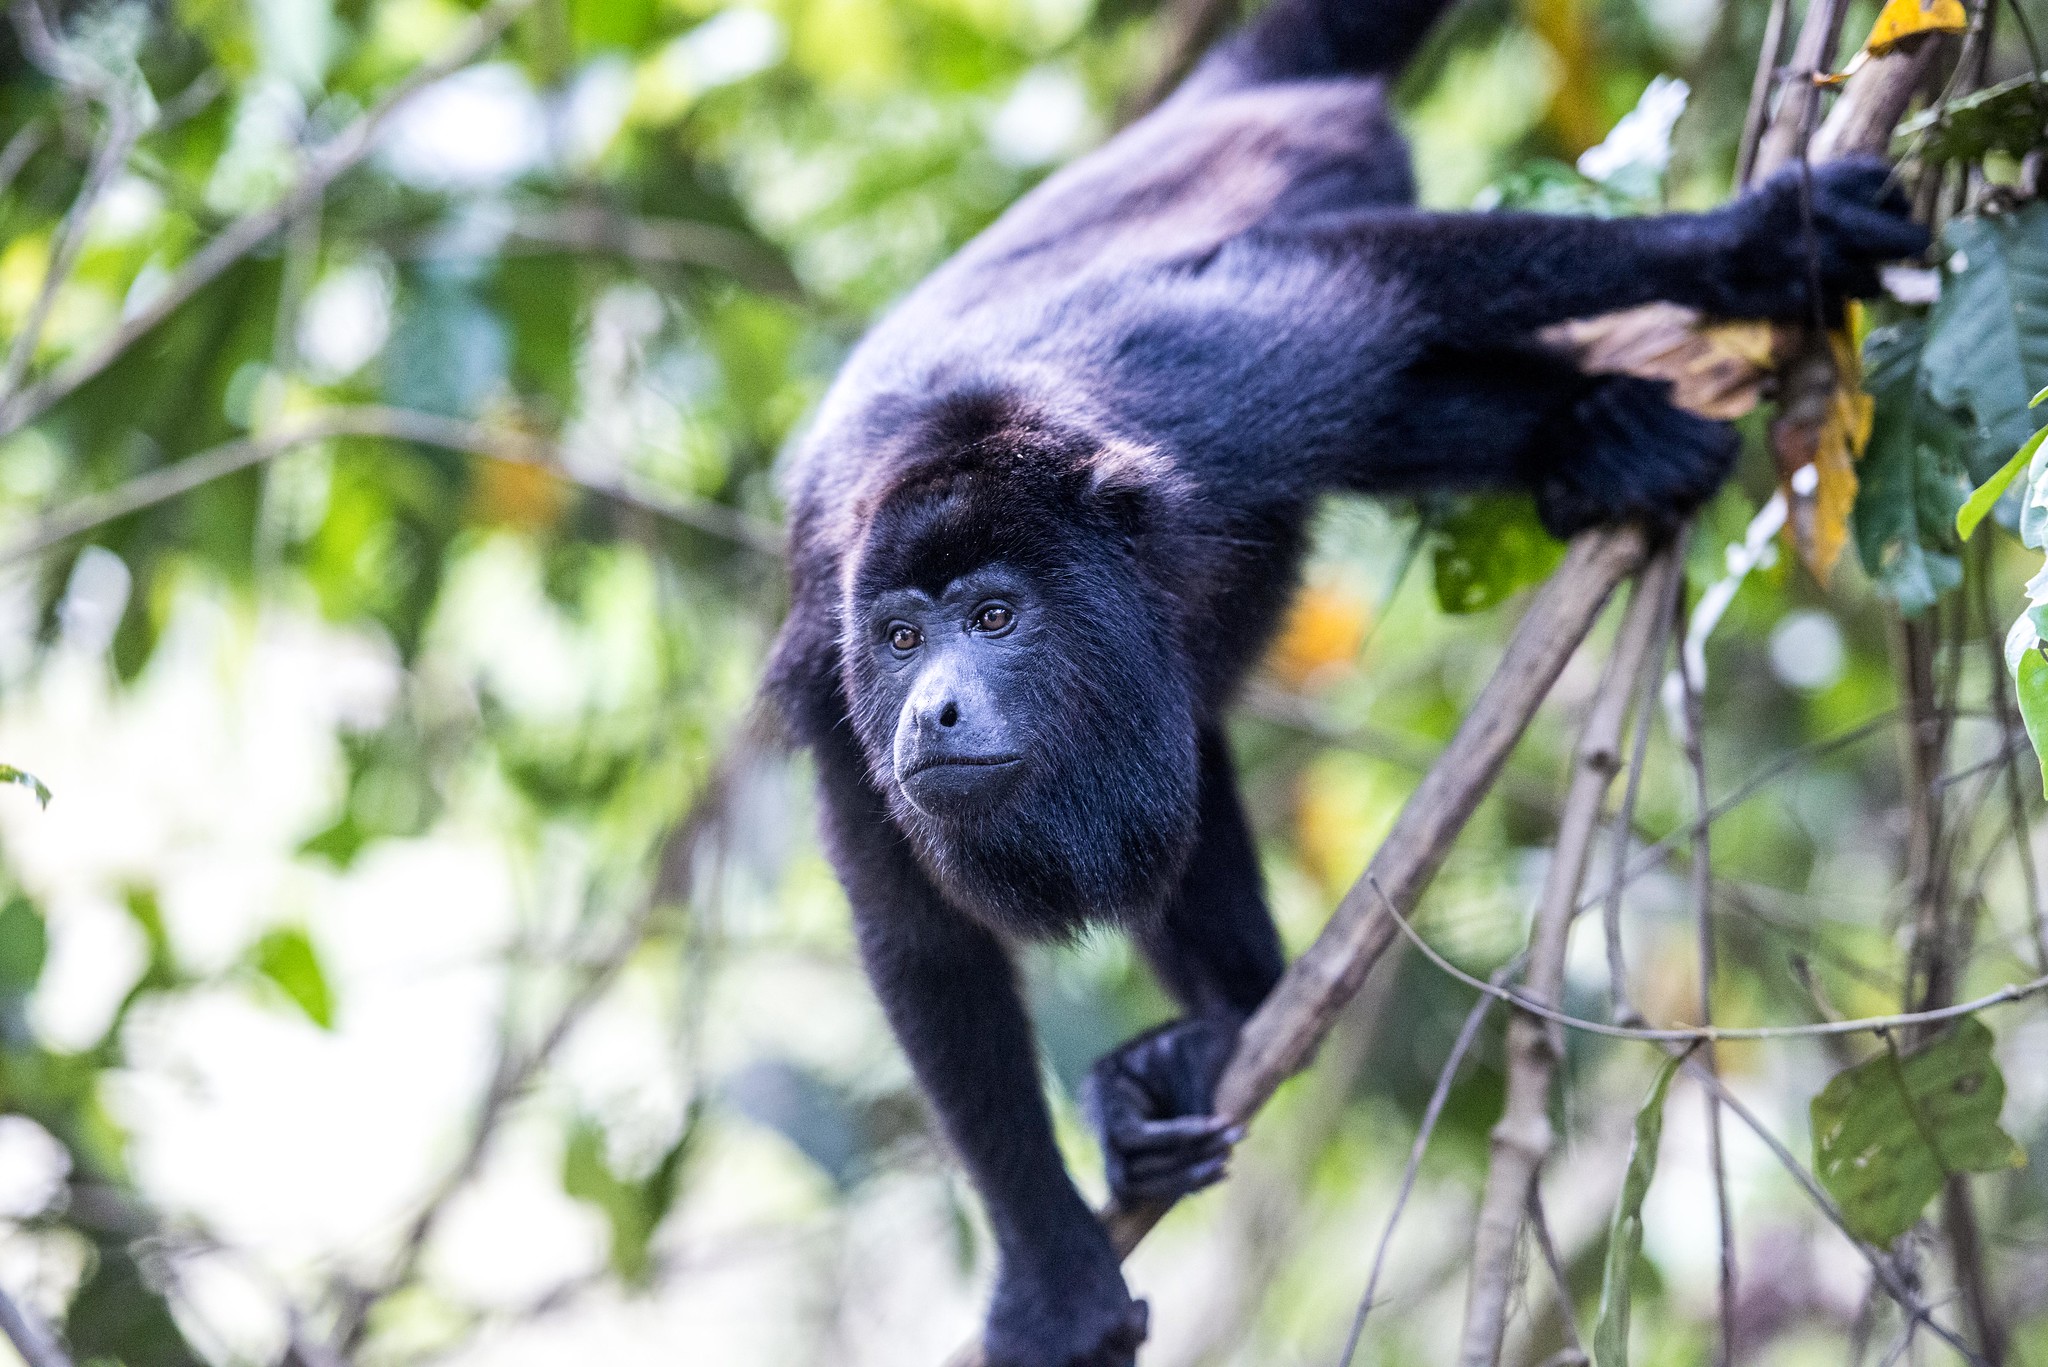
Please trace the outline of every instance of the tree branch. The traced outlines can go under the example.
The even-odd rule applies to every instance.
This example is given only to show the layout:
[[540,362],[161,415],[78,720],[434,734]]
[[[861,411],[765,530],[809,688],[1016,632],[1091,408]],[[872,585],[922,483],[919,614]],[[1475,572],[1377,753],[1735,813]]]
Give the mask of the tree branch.
[[108,491],[86,496],[40,517],[0,545],[0,568],[126,516],[170,500],[309,443],[345,436],[375,437],[408,441],[546,469],[564,481],[765,555],[780,556],[783,542],[779,530],[726,505],[685,498],[623,471],[608,478],[578,473],[567,467],[555,443],[515,431],[413,410],[366,405],[332,408],[289,423],[275,431],[222,444],[146,473]]
[[[1567,943],[1594,836],[1599,828],[1606,794],[1619,767],[1622,732],[1653,635],[1662,620],[1679,562],[1669,552],[1659,555],[1639,578],[1600,691],[1591,707],[1577,751],[1577,764],[1563,807],[1556,843],[1534,919],[1523,995],[1547,1005],[1562,999]],[[1491,1134],[1491,1159],[1477,1219],[1459,1363],[1464,1367],[1491,1367],[1499,1359],[1524,1216],[1537,1175],[1550,1150],[1549,1090],[1562,1051],[1549,1024],[1522,1012],[1508,1022],[1506,1094],[1502,1116]]]

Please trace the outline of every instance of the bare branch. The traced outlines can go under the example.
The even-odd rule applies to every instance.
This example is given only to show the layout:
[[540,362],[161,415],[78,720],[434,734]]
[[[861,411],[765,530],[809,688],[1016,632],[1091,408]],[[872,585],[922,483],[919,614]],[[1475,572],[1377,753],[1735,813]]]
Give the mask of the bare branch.
[[[1591,707],[1577,751],[1577,765],[1562,809],[1556,845],[1534,917],[1523,995],[1547,1004],[1561,999],[1569,931],[1607,792],[1618,769],[1622,730],[1652,638],[1662,618],[1679,562],[1667,549],[1640,576],[1600,690]],[[1549,1092],[1561,1050],[1548,1023],[1520,1013],[1508,1023],[1506,1095],[1502,1116],[1492,1131],[1490,1164],[1477,1218],[1459,1363],[1464,1367],[1492,1367],[1499,1358],[1509,1303],[1515,1282],[1515,1253],[1535,1178],[1552,1145]]]
[[421,66],[397,84],[377,105],[312,154],[303,177],[271,205],[233,221],[190,258],[157,296],[130,316],[97,347],[0,403],[0,438],[22,428],[102,372],[222,274],[318,201],[333,182],[357,166],[370,154],[391,115],[413,95],[478,57],[536,0],[492,0],[442,56]]
[[580,473],[566,466],[555,444],[523,433],[412,410],[366,405],[334,408],[292,422],[274,432],[222,444],[130,480],[117,488],[85,497],[41,517],[0,546],[0,568],[148,507],[155,506],[306,444],[346,436],[378,437],[414,442],[547,469],[558,478],[696,530],[772,557],[782,552],[780,531],[725,505],[685,498],[622,471],[607,478]]
[[[1465,1057],[1473,1047],[1494,998],[1483,995],[1472,1006],[1444,1062],[1415,1136],[1395,1199],[1377,1246],[1371,1269],[1343,1349],[1338,1359],[1338,1367],[1349,1367],[1362,1338],[1366,1320],[1376,1300],[1376,1293],[1394,1233],[1415,1184],[1421,1163]],[[1494,974],[1494,986],[1501,986],[1521,962],[1520,957]]]
[[1582,1367],[1590,1361],[1577,1328],[1576,1311],[1567,1272],[1549,1227],[1538,1183],[1531,1186],[1526,1215],[1532,1235],[1551,1277],[1557,1301],[1558,1319],[1565,1346],[1546,1361],[1552,1367]]
[[40,1320],[9,1296],[4,1290],[0,1290],[0,1333],[22,1358],[27,1367],[73,1367],[72,1360]]
[[1764,33],[1738,148],[1735,183],[1739,186],[1748,184],[1754,168],[1758,147],[1766,125],[1770,95],[1777,83],[1790,0],[1771,0]]
[[[1714,932],[1710,836],[1711,814],[1704,746],[1704,721],[1699,684],[1685,650],[1679,652],[1677,671],[1681,684],[1685,730],[1683,745],[1692,780],[1696,816],[1692,836],[1692,881],[1698,974],[1697,1009],[1701,1025],[1711,1027],[1713,989],[1717,958]],[[1720,1105],[1712,1093],[1706,1095],[1708,1151],[1716,1206],[1719,1247],[1718,1304],[1720,1332],[1716,1362],[1726,1367],[1735,1360],[1735,1257]],[[1698,1064],[1718,1078],[1718,1063],[1712,1041],[1705,1041]]]

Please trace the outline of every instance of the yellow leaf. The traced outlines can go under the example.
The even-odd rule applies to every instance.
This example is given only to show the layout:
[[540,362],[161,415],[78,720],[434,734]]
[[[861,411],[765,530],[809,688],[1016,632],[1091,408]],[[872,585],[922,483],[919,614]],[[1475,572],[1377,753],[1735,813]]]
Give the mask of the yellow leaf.
[[1267,659],[1272,674],[1291,687],[1303,688],[1351,664],[1362,646],[1371,617],[1371,610],[1357,595],[1336,587],[1311,585],[1301,590]]
[[1905,39],[1927,32],[1964,32],[1968,26],[1968,17],[1962,0],[1889,0],[1881,11],[1863,50],[1874,55],[1884,53]]
[[1817,579],[1826,584],[1846,544],[1849,518],[1858,486],[1855,464],[1868,445],[1875,403],[1862,389],[1860,359],[1848,327],[1829,333],[1826,348],[1813,347],[1787,367],[1783,412],[1771,425],[1770,436],[1791,509],[1789,529],[1804,561]]

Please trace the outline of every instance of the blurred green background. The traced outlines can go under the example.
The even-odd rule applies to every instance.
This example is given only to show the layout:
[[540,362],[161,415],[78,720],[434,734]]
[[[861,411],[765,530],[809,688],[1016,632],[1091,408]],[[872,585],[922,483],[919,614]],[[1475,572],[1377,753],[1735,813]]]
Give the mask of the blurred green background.
[[[0,1286],[66,1332],[77,1360],[127,1364],[935,1364],[976,1325],[991,1252],[970,1194],[939,1148],[853,960],[842,899],[816,845],[806,768],[749,727],[757,676],[784,602],[774,467],[864,324],[1050,169],[1103,138],[1169,60],[1182,14],[1139,0],[537,0],[492,44],[378,123],[370,154],[61,401],[0,441],[0,754],[54,791],[0,788]],[[58,63],[0,35],[0,337],[32,337],[31,373],[61,376],[165,296],[216,232],[277,202],[407,76],[461,46],[473,13],[453,0],[133,0],[49,8]],[[1130,1267],[1156,1326],[1148,1364],[1330,1362],[1341,1345],[1424,1102],[1472,996],[1413,956],[1375,976],[1311,1071],[1262,1115],[1228,1185],[1175,1213]],[[1333,505],[1296,614],[1234,731],[1275,906],[1294,949],[1315,933],[1490,670],[1516,605],[1451,616],[1439,604],[1465,511]],[[1469,0],[1399,91],[1426,203],[1458,208],[1599,141],[1660,73],[1691,83],[1662,194],[1683,207],[1724,197],[1765,18],[1762,0]],[[1904,970],[1901,773],[1895,727],[1804,755],[1715,826],[1723,1020],[1810,1020],[1822,996],[1847,1015],[1896,1009]],[[1709,647],[1707,762],[1715,794],[1895,707],[1887,606],[1849,562],[1824,590],[1784,555],[1747,580]],[[1897,1322],[1867,1305],[1867,1268],[1748,1135],[1730,1132],[1745,1363],[1790,1367],[1881,1358]],[[1463,966],[1485,973],[1517,951],[1547,856],[1571,731],[1599,676],[1581,657],[1426,900],[1418,925]],[[1429,1149],[1359,1362],[1448,1362],[1502,1062],[1496,1013]],[[1573,1038],[1545,1196],[1584,1323],[1634,1115],[1655,1061],[1641,1047]],[[1708,1361],[1717,1250],[1698,1092],[1675,1089],[1638,1283],[1637,1361]],[[1111,938],[1030,956],[1049,1085],[1075,1170],[1101,1189],[1072,1088],[1093,1056],[1168,1010],[1128,948]],[[2025,894],[1990,769],[1974,772],[1956,855],[1984,910],[1969,988],[2027,978]],[[2048,1185],[2037,1167],[1981,1180],[1982,1219],[2023,1361],[2048,1362]],[[341,405],[344,430],[23,554],[49,511],[243,439],[272,440]],[[1682,858],[1631,889],[1626,948],[1647,1015],[1683,1020],[1697,990]],[[1804,1155],[1807,1101],[1849,1055],[1810,1041],[1723,1050],[1733,1084]],[[2048,1127],[2048,1018],[2021,1007],[1996,1016],[2010,1130],[2032,1149]],[[1974,615],[1956,627],[1957,767],[1992,754],[1992,655]],[[1774,480],[1757,450],[1694,538],[1693,580],[1708,583]],[[1663,733],[1646,767],[1638,824],[1653,837],[1689,821],[1691,775]],[[1509,1361],[1538,1364],[1561,1345],[1556,1303],[1533,1274],[1510,1323]],[[2009,540],[1972,563],[2003,624],[2029,566]],[[1597,917],[1574,942],[1572,1008],[1606,1009]],[[1937,1302],[1947,1273],[1919,1233],[1906,1251]],[[71,241],[78,253],[36,330],[44,277]],[[2006,24],[1992,76],[2017,74],[2026,49]],[[1547,548],[1480,538],[1540,574]]]

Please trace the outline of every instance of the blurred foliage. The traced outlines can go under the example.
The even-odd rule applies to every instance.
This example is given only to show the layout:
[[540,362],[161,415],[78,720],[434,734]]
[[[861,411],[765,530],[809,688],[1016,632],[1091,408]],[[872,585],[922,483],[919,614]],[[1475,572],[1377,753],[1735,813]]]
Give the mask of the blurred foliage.
[[[1142,0],[535,0],[478,58],[402,107],[309,216],[264,239],[47,412],[0,439],[0,1286],[58,1327],[80,1361],[159,1364],[581,1361],[936,1362],[970,1324],[993,1250],[863,989],[838,893],[813,839],[803,766],[753,744],[753,690],[785,597],[781,566],[738,529],[778,519],[774,467],[864,324],[1055,166],[1103,137],[1163,60],[1181,18]],[[1745,1023],[1896,1010],[1907,988],[1909,790],[1889,727],[1831,743],[1898,705],[1899,610],[1939,631],[1956,779],[1945,853],[1976,941],[1961,987],[2026,978],[2031,869],[2010,839],[1985,606],[2020,596],[2043,484],[2030,469],[1965,548],[1954,513],[2041,422],[2043,224],[2016,164],[2040,129],[2020,26],[2003,25],[1987,67],[1995,88],[1937,109],[1909,144],[1930,161],[1990,159],[1945,238],[1939,304],[1894,307],[1867,342],[1876,415],[1853,524],[1863,563],[1823,588],[1768,548],[1703,646],[1721,951],[1716,1011]],[[471,0],[44,0],[66,60],[47,71],[0,28],[0,338],[43,380],[92,355],[242,216],[263,211],[407,77],[464,41]],[[1329,508],[1303,593],[1233,735],[1277,915],[1293,949],[1311,939],[1491,670],[1521,590],[1557,562],[1525,499]],[[1654,0],[1470,0],[1398,89],[1426,203],[1619,215],[1724,196],[1767,7]],[[1413,960],[1383,973],[1312,1072],[1263,1114],[1230,1185],[1174,1217],[1138,1264],[1167,1362],[1323,1361],[1349,1321],[1402,1161],[1471,996]],[[1578,1314],[1626,1302],[1639,1363],[1703,1360],[1714,1239],[1700,1154],[1627,1141],[1655,1055],[1574,1035],[1549,1198]],[[1416,924],[1461,966],[1488,972],[1518,951],[1555,827],[1557,782],[1596,669],[1582,659],[1453,854]],[[1497,1014],[1450,1092],[1362,1361],[1442,1362],[1503,1071]],[[1742,1161],[1735,1196],[1755,1363],[1832,1363],[1886,1320],[1841,1290],[1862,1268],[1768,1160]],[[1062,1143],[1087,1184],[1097,1169],[1073,1091],[1093,1056],[1169,1009],[1132,948],[1107,938],[1025,956]],[[476,450],[357,435],[306,443],[23,556],[7,549],[52,511],[338,408],[461,419]],[[1639,1005],[1656,1022],[1690,1019],[1698,999],[1682,845],[1630,888],[1625,948]],[[2048,1188],[2037,1166],[1976,1179],[2018,1344],[2048,1353]],[[1826,1085],[1862,1096],[1851,1059],[1780,1043],[1722,1050],[1730,1080],[1787,1128]],[[1701,514],[1688,569],[1695,591],[1715,583],[1778,477],[1755,439],[1737,481]],[[1997,1020],[2011,1136],[2037,1151],[2048,1120],[2040,1013],[2021,1006]],[[1635,824],[1646,841],[1691,822],[1692,773],[1662,728],[1644,766]],[[30,328],[114,109],[140,129],[92,205],[38,332]],[[1576,947],[1567,1007],[1600,1015],[1607,987],[1592,941]],[[1547,1291],[1514,1329],[1520,1362],[1563,1344]],[[2025,651],[2018,696],[2030,724],[2048,712],[2048,657]],[[502,459],[510,437],[548,442],[556,468]],[[1948,1274],[1908,1235],[1932,1299]]]

